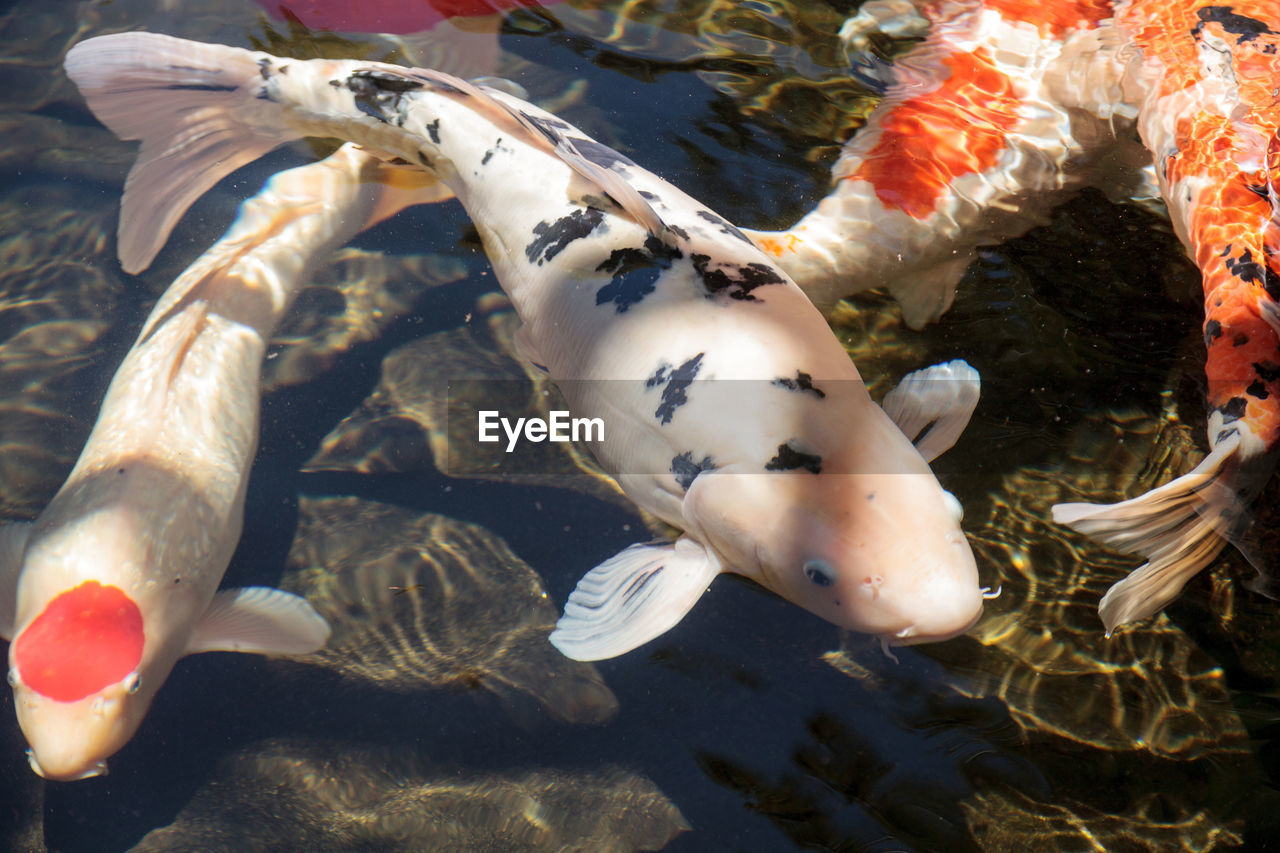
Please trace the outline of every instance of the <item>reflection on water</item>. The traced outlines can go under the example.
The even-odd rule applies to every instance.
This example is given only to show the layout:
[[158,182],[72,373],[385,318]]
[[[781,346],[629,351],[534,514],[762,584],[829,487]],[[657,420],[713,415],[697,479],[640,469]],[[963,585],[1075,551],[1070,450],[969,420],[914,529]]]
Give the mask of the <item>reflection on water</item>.
[[536,574],[499,539],[482,528],[432,514],[420,515],[397,507],[349,498],[302,498],[295,544],[288,561],[298,571],[285,579],[285,587],[306,597],[334,630],[323,650],[303,658],[381,688],[409,692],[435,687],[489,690],[519,717],[537,717],[521,705],[521,697],[532,697],[557,718],[574,723],[602,723],[617,711],[617,701],[592,666],[563,658],[546,640],[558,615]]
[[687,826],[678,809],[649,781],[623,770],[607,768],[581,773],[548,770],[482,775],[434,773],[401,750],[361,748],[337,741],[317,742],[284,740],[261,743],[223,760],[207,783],[169,826],[150,832],[133,852],[186,851],[205,853],[239,853],[246,850],[323,850],[328,851],[409,850],[580,851],[584,853],[625,853],[660,849]]
[[1219,824],[1216,817],[1206,810],[1198,810],[1189,816],[1170,819],[1162,793],[1145,793],[1113,814],[1078,803],[1038,803],[1012,790],[998,794],[981,794],[964,805],[976,838],[981,839],[983,851],[1022,851],[1034,846],[1046,850],[1148,851],[1154,853],[1201,853],[1239,846],[1243,840],[1239,833]]
[[1163,614],[1139,631],[1124,631],[1106,639],[1098,633],[1096,605],[1108,585],[1131,569],[1133,559],[1112,555],[1085,538],[1048,522],[1048,508],[1054,503],[1075,499],[1110,501],[1118,499],[1117,483],[1139,491],[1179,475],[1195,451],[1187,426],[1132,414],[1087,418],[1080,424],[1060,466],[1021,469],[1005,476],[1002,491],[992,495],[986,519],[976,519],[970,536],[980,560],[1001,573],[1002,593],[973,634],[986,648],[968,689],[977,695],[999,695],[1026,728],[1050,732],[1103,749],[1146,750],[1158,755],[1190,759],[1213,751],[1245,751],[1245,731],[1230,703],[1223,671]]
[[[984,583],[1003,588],[968,638],[898,651],[901,664],[745,583],[718,583],[676,631],[647,650],[595,667],[560,659],[544,638],[580,570],[638,539],[642,521],[580,446],[524,443],[518,463],[474,439],[474,411],[490,407],[518,417],[555,406],[555,389],[514,355],[515,319],[455,208],[442,204],[390,223],[324,262],[276,338],[264,369],[266,431],[250,493],[285,497],[277,525],[256,518],[231,572],[301,591],[334,623],[334,642],[304,663],[277,663],[292,689],[275,696],[232,655],[179,664],[136,744],[119,754],[109,778],[51,787],[26,770],[10,700],[0,704],[0,847],[75,851],[136,850],[387,849],[615,850],[945,849],[1264,850],[1280,835],[1279,629],[1273,604],[1237,587],[1252,570],[1230,554],[1162,616],[1104,639],[1095,609],[1102,591],[1137,564],[1047,521],[1051,503],[1132,496],[1187,469],[1203,450],[1198,278],[1159,216],[1085,194],[1028,237],[983,253],[942,324],[912,333],[888,299],[869,293],[840,307],[833,324],[878,398],[908,370],[962,356],[982,371],[984,398],[970,431],[935,467],[961,501]],[[0,519],[33,518],[61,482],[86,436],[102,391],[155,295],[226,226],[232,208],[271,172],[328,148],[292,145],[269,166],[225,183],[186,217],[154,270],[131,279],[114,262],[117,201],[132,150],[90,119],[59,69],[63,51],[82,35],[134,27],[261,47],[281,53],[398,59],[430,43],[370,34],[318,34],[268,19],[250,0],[124,0],[60,4],[23,2],[0,18],[0,174],[8,189],[0,209]],[[875,101],[846,74],[835,35],[849,4],[771,0],[571,0],[509,15],[498,67],[554,109],[748,227],[780,226],[821,196],[829,159]],[[1280,485],[1258,501],[1257,549],[1280,555]],[[241,726],[223,742],[200,735],[225,719]],[[409,706],[411,722],[388,723],[384,710]]]

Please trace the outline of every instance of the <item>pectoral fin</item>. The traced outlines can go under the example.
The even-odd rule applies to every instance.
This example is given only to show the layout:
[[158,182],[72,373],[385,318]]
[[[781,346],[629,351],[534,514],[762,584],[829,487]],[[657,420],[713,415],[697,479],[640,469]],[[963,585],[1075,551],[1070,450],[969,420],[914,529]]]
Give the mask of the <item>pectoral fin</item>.
[[570,596],[550,640],[567,657],[577,660],[599,660],[619,656],[662,634],[678,623],[697,601],[721,569],[719,561],[701,545],[683,536],[673,544],[639,544],[631,546],[587,573]]
[[18,581],[21,573],[25,548],[31,525],[31,522],[14,522],[0,526],[0,639],[11,640],[16,628],[16,598]]
[[212,651],[232,651],[271,654],[308,654],[323,647],[330,634],[329,624],[302,597],[276,589],[261,587],[222,590],[216,594],[208,609],[197,625],[187,650],[188,654]]
[[927,461],[931,461],[954,445],[971,418],[980,397],[980,378],[976,370],[963,360],[953,360],[907,374],[885,397],[881,406]]

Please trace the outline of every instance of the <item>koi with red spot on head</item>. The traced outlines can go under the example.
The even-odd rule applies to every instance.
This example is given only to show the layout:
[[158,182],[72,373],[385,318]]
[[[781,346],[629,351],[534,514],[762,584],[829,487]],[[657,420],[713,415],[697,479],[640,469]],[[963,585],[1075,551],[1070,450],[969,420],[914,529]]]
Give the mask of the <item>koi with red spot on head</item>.
[[13,664],[17,678],[36,692],[56,701],[74,702],[96,693],[134,672],[141,661],[144,638],[142,616],[136,603],[117,587],[88,581],[55,597],[37,618],[15,640],[13,647]]
[[10,650],[10,682],[14,690],[19,722],[30,745],[28,756],[34,770],[47,778],[67,780],[86,778],[106,772],[104,757],[115,752],[137,727],[126,719],[128,706],[121,698],[138,691],[145,638],[142,614],[137,604],[120,588],[90,580],[55,596],[15,638]]

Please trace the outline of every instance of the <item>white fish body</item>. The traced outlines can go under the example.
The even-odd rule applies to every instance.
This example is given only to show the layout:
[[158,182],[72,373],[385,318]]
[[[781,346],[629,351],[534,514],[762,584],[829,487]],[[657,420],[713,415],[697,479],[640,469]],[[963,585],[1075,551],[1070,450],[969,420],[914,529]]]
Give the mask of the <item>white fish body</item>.
[[[966,630],[981,614],[983,591],[951,497],[942,490],[918,451],[870,398],[847,354],[803,293],[737,229],[687,195],[561,120],[517,99],[436,72],[351,61],[293,61],[233,48],[132,33],[91,39],[70,51],[66,66],[97,116],[123,138],[142,138],[142,152],[126,187],[120,246],[126,267],[145,266],[189,201],[227,172],[287,139],[303,135],[337,136],[434,173],[451,188],[475,222],[495,271],[522,320],[521,349],[559,384],[574,415],[604,420],[604,441],[594,447],[599,460],[634,501],[685,532],[675,544],[632,546],[587,574],[571,597],[552,641],[571,658],[596,659],[621,654],[674,626],[720,571],[740,572],[836,624],[901,642],[944,639]],[[180,176],[186,191],[167,197],[138,191]]]
[[372,181],[382,166],[346,148],[329,160],[276,176],[258,197],[246,203],[230,232],[180,276],[161,299],[113,379],[83,452],[66,482],[36,521],[0,529],[0,635],[10,639],[9,678],[33,769],[54,780],[83,778],[105,772],[105,760],[131,737],[175,662],[185,654],[213,650],[306,653],[323,646],[330,629],[302,598],[267,588],[216,591],[240,537],[247,477],[257,444],[259,379],[267,336],[289,305],[314,256],[354,234],[383,198],[382,185]]

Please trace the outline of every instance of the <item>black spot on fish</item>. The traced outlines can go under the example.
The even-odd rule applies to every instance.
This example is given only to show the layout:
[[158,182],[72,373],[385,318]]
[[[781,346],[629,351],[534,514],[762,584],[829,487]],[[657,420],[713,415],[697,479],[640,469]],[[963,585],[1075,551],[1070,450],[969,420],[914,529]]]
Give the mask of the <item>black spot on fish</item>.
[[[269,79],[271,75],[272,63],[270,59],[266,58],[263,58],[258,60],[259,73],[263,80]],[[331,84],[337,85],[333,80]]]
[[1237,43],[1246,43],[1261,35],[1274,33],[1266,24],[1256,19],[1235,13],[1229,6],[1207,6],[1197,10],[1197,16],[1201,22],[1192,32],[1198,35],[1199,28],[1208,23],[1219,23],[1226,32],[1240,36]]
[[1280,366],[1270,361],[1259,362],[1251,365],[1259,377],[1266,382],[1272,382],[1280,380]]
[[370,70],[353,72],[345,81],[345,85],[353,94],[356,107],[363,113],[383,123],[394,122],[401,125],[405,122],[400,100],[400,94],[423,88],[422,82],[389,72]]
[[684,241],[688,242],[690,238],[688,232],[684,229],[676,225],[668,225],[667,227],[669,231]]
[[645,239],[644,249],[628,248],[613,250],[608,258],[597,267],[597,271],[612,273],[612,281],[597,292],[596,305],[613,303],[618,313],[624,312],[655,290],[657,280],[671,265],[673,260],[681,257],[682,253],[677,249],[667,246],[651,235]]
[[705,471],[711,471],[717,468],[710,456],[706,456],[699,462],[693,461],[692,452],[686,452],[673,457],[671,465],[671,472],[675,477],[678,484],[686,492],[698,475]]
[[1280,278],[1269,264],[1263,266],[1264,279],[1263,283],[1264,289],[1270,299],[1274,301],[1280,301]]
[[1237,348],[1248,344],[1249,338],[1247,334],[1242,332],[1236,334],[1233,339],[1233,347]]
[[678,408],[688,402],[686,391],[695,379],[699,371],[705,352],[696,355],[668,373],[662,368],[646,382],[646,387],[652,387],[662,382],[667,383],[662,392],[661,402],[653,414],[662,424],[669,424]]
[[774,379],[772,384],[789,390],[802,392],[806,391],[814,393],[820,398],[825,398],[825,393],[812,384],[812,379],[811,375],[802,371],[798,371],[795,379],[782,377]]
[[1215,439],[1215,445],[1234,434],[1239,433],[1236,428],[1232,427],[1232,428],[1220,430]]
[[1246,388],[1246,393],[1260,400],[1264,400],[1268,398],[1269,394],[1263,382],[1256,380]]
[[696,215],[701,218],[715,225],[723,233],[740,240],[751,245],[750,239],[740,230],[729,222],[713,212],[706,210],[699,210]]
[[440,128],[440,119],[438,118],[426,125],[426,129],[432,142],[436,144],[440,144],[439,126]]
[[658,195],[650,191],[644,190],[638,190],[638,194],[644,199],[651,202],[656,201],[659,199]]
[[179,91],[231,92],[237,91],[239,87],[234,85],[200,84],[193,84],[173,84],[163,87],[168,90]]
[[619,166],[637,166],[634,162],[610,147],[589,138],[573,138],[568,140],[577,151],[588,161],[605,168],[613,169]]
[[798,451],[791,447],[789,443],[779,445],[777,454],[765,466],[765,470],[794,470],[802,468],[812,473],[817,474],[821,472],[821,456],[809,454]]
[[571,213],[552,222],[539,222],[533,229],[535,239],[524,249],[528,260],[540,265],[552,259],[573,241],[587,236],[604,220],[604,212],[596,208],[578,208]]
[[694,254],[691,259],[710,296],[725,295],[740,301],[757,301],[752,291],[758,287],[785,283],[785,279],[771,266],[761,263],[752,263],[740,266],[732,265],[713,269],[709,266],[711,259],[708,255]]
[[1206,322],[1204,328],[1204,338],[1206,347],[1211,346],[1212,342],[1223,335],[1221,324],[1219,321],[1210,319]]
[[1252,258],[1249,252],[1246,248],[1237,258],[1227,257],[1226,264],[1228,270],[1235,276],[1248,283],[1262,283],[1266,278],[1264,267]]
[[1223,414],[1223,423],[1227,424],[1240,419],[1244,416],[1247,408],[1247,400],[1242,397],[1234,397],[1217,410]]
[[531,115],[522,111],[520,114],[530,126],[540,133],[545,139],[553,145],[559,144],[564,138],[560,130],[571,129],[571,125],[561,120],[548,117]]
[[362,78],[378,89],[384,91],[397,94],[422,89],[425,85],[420,81],[402,74],[378,70],[355,71],[351,76],[355,78]]

